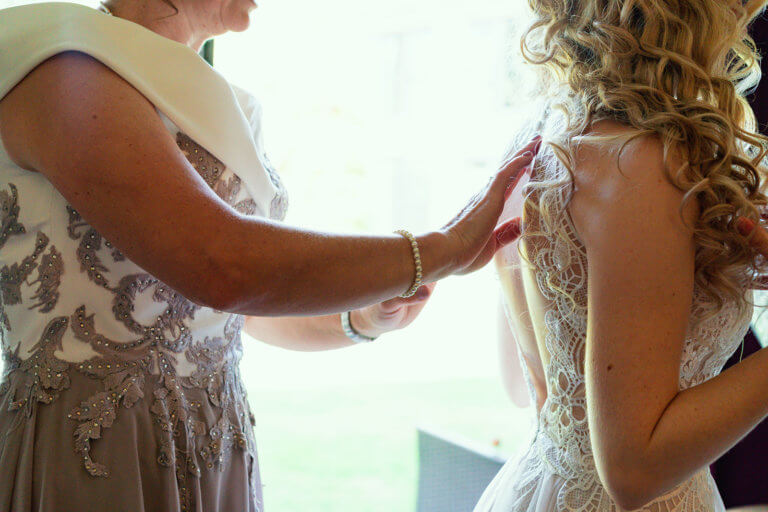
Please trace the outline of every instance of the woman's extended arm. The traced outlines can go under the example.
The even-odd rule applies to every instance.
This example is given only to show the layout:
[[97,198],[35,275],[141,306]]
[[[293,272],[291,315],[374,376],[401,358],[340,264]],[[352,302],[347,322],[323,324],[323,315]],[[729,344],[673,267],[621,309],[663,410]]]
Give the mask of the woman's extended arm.
[[[292,350],[303,351],[317,351],[330,350],[349,346],[355,343],[345,335],[341,326],[340,314],[311,317],[263,317],[251,316],[246,319],[244,329],[247,334],[268,344]],[[414,321],[426,304],[436,284],[432,283],[421,287],[412,297],[391,299],[350,313],[350,321],[354,330],[363,335],[374,338],[391,331],[405,328]]]
[[[81,216],[124,252],[130,259],[189,298],[201,304],[228,311],[261,316],[317,315],[355,309],[395,297],[409,288],[415,273],[409,244],[401,236],[344,236],[299,229],[264,219],[241,216],[219,199],[188,163],[154,109],[153,105],[115,73],[90,57],[73,52],[58,55],[39,66],[0,102],[0,134],[11,157],[22,167],[43,173]],[[506,166],[451,224],[419,238],[427,283],[457,272],[471,271],[488,262],[497,246],[492,234],[508,183],[531,159],[523,157]]]
[[[694,247],[692,232],[678,215],[683,194],[667,182],[663,172],[661,144],[653,139],[641,139],[630,144],[621,158],[621,172],[616,168],[615,155],[584,149],[575,175],[576,191],[569,209],[587,250],[589,266],[589,311],[585,367],[587,400],[592,443],[601,480],[616,501],[625,508],[634,510],[678,484],[717,459],[768,414],[768,353],[764,349],[705,383],[680,392],[678,385],[680,361],[693,297]],[[697,215],[692,206],[685,213],[691,226]]]
[[291,350],[312,352],[317,351],[332,350],[351,346],[355,343],[345,336],[340,324],[340,314],[305,317],[263,317],[253,316],[247,317],[244,326],[244,332],[254,338],[267,344]]

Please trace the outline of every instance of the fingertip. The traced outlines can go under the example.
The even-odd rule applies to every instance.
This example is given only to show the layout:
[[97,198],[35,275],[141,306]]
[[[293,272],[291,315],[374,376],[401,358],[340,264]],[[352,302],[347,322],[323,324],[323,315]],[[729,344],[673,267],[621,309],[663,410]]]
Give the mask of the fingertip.
[[519,236],[511,236],[505,233],[501,233],[497,238],[497,251],[511,244],[517,240]]
[[747,236],[751,234],[755,227],[755,223],[749,219],[744,217],[739,217],[736,222],[737,228],[742,235],[743,236]]
[[430,296],[431,292],[431,290],[426,286],[421,286],[416,292],[414,295],[414,298],[420,301],[424,300]]
[[499,249],[517,240],[521,234],[521,224],[519,218],[515,218],[497,229],[495,233],[495,238]]
[[381,303],[379,306],[384,313],[391,313],[397,311],[407,299],[400,298],[399,296],[395,298],[391,299]]

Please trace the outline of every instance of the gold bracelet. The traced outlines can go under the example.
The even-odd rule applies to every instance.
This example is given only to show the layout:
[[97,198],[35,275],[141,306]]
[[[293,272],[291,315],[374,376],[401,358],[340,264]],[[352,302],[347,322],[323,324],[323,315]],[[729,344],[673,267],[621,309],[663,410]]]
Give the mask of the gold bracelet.
[[415,268],[415,278],[410,288],[405,293],[400,296],[403,298],[408,298],[414,295],[422,284],[423,272],[420,253],[417,241],[413,234],[406,230],[398,230],[394,232],[406,238],[409,242],[412,250]]

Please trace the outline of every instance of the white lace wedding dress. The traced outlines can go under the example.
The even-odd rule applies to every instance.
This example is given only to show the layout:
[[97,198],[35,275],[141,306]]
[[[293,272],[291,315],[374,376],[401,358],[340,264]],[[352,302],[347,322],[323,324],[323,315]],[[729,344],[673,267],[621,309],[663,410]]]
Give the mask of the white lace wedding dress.
[[[545,145],[537,157],[531,181],[552,181],[546,201],[556,229],[569,237],[574,244],[565,243],[533,219],[525,218],[523,230],[539,229],[544,232],[530,255],[534,264],[530,269],[521,268],[516,250],[505,253],[513,272],[530,272],[534,285],[526,288],[528,304],[541,305],[541,312],[530,311],[532,317],[543,318],[546,334],[544,342],[551,359],[544,366],[547,383],[547,396],[536,418],[534,435],[523,453],[509,461],[500,471],[476,505],[475,512],[508,512],[615,511],[622,510],[609,496],[599,479],[590,442],[584,372],[584,359],[587,322],[587,263],[586,252],[567,210],[571,179],[550,148]],[[718,316],[688,329],[679,372],[679,388],[685,389],[699,384],[717,375],[742,339],[749,325],[750,314],[740,314],[734,304],[728,304]],[[704,468],[691,478],[640,509],[652,512],[701,512],[724,511],[724,506],[708,468]],[[525,360],[520,357],[533,405],[537,403],[536,395]],[[690,319],[701,314],[702,295],[695,289]],[[530,313],[512,310],[512,314]]]

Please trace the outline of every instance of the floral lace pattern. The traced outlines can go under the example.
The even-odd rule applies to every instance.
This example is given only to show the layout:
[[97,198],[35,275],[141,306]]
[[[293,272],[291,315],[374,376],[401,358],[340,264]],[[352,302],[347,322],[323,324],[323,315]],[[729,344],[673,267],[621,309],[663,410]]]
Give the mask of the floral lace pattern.
[[[32,252],[20,261],[0,267],[0,309],[5,367],[0,393],[10,393],[10,412],[17,412],[16,423],[31,416],[36,404],[50,404],[70,388],[73,371],[101,383],[100,390],[82,399],[67,415],[73,423],[74,450],[81,457],[85,470],[93,477],[109,478],[110,468],[92,458],[91,448],[120,417],[122,411],[146,400],[155,421],[158,439],[157,463],[175,469],[182,510],[191,510],[194,502],[188,479],[200,477],[202,471],[220,471],[227,467],[232,450],[244,451],[255,458],[254,421],[246,400],[238,366],[242,353],[240,335],[244,320],[242,316],[215,311],[193,303],[128,260],[66,203],[58,214],[65,219],[66,231],[50,234],[75,248],[71,253],[63,253],[52,245],[48,235],[38,231]],[[258,206],[244,191],[240,178],[182,132],[176,136],[180,149],[207,184],[228,204],[244,215],[258,214]],[[87,283],[111,297],[111,315],[94,314],[86,302],[66,312],[58,305],[67,288],[61,284],[64,277]],[[17,184],[8,183],[7,190],[0,190],[0,250],[25,231]],[[35,345],[12,344],[9,338],[16,336],[14,315],[7,307],[23,305],[42,314],[53,313]],[[76,363],[58,357],[65,335],[90,348],[95,355]],[[218,417],[210,425],[199,413],[201,396],[218,411]],[[287,204],[283,193],[271,205],[273,218],[283,218]],[[193,322],[203,320],[214,327],[198,335]],[[105,334],[117,331],[131,334],[128,339]],[[277,175],[269,173],[282,193]],[[192,370],[179,373],[181,364]],[[148,321],[147,311],[156,311]]]
[[[548,227],[534,217],[527,217],[523,230],[535,235],[528,237],[526,249],[533,265],[538,288],[545,301],[544,323],[546,327],[545,346],[550,357],[546,370],[548,395],[539,414],[536,434],[526,454],[520,460],[512,479],[514,489],[504,491],[512,500],[512,506],[506,505],[504,510],[526,510],[537,497],[537,489],[543,474],[552,473],[563,479],[565,484],[557,491],[552,510],[585,512],[599,511],[612,512],[620,510],[609,496],[599,480],[590,441],[585,387],[584,362],[587,321],[587,253],[566,210],[571,191],[571,182],[566,170],[551,150],[544,148],[539,155],[532,181],[548,181],[546,200],[552,219]],[[681,390],[700,383],[717,375],[748,329],[749,314],[740,315],[735,305],[730,304],[717,317],[697,323],[693,322],[687,333],[683,351],[679,382]],[[697,512],[710,509],[717,494],[708,471],[704,470],[665,495],[646,505],[642,510],[654,512]],[[691,318],[699,318],[703,296],[695,290]]]
[[[182,151],[208,185],[215,191],[217,195],[239,212],[246,215],[255,215],[259,206],[250,198],[237,202],[234,199],[240,194],[242,183],[239,176],[232,174],[225,182],[222,178],[225,167],[223,163],[180,131],[177,137],[177,143]],[[283,220],[288,206],[287,193],[276,171],[272,168],[268,158],[264,155],[262,161],[265,169],[278,191],[270,205],[269,218]]]

